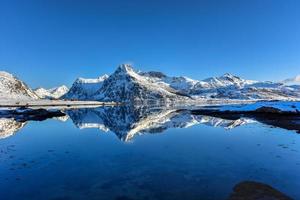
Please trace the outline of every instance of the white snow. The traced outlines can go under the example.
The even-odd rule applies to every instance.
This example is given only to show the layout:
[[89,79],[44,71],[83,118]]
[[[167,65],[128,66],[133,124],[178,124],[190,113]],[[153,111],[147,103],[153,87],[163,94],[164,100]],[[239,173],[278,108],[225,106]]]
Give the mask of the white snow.
[[105,75],[99,77],[95,79],[91,79],[79,78],[75,81],[70,89],[62,98],[67,99],[87,100],[91,100],[97,91],[102,87],[103,81],[107,79],[108,77],[109,76],[105,74]]
[[219,110],[222,111],[254,111],[260,108],[265,107],[278,109],[282,112],[286,112],[299,113],[300,111],[300,102],[298,101],[271,101],[267,102],[263,101],[265,102],[258,102],[250,104],[234,105],[230,105],[220,106]]
[[55,99],[59,99],[62,96],[66,94],[69,90],[67,86],[63,85],[61,86],[49,89],[41,88],[36,89],[34,92],[41,98]]

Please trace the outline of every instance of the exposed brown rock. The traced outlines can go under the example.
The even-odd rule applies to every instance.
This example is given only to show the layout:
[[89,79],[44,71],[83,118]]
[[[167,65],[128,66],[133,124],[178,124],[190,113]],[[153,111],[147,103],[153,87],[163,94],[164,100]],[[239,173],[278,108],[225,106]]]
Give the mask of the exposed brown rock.
[[291,198],[277,190],[266,184],[252,181],[243,181],[245,182],[238,183],[233,189],[233,191],[228,200],[292,200],[292,198]]

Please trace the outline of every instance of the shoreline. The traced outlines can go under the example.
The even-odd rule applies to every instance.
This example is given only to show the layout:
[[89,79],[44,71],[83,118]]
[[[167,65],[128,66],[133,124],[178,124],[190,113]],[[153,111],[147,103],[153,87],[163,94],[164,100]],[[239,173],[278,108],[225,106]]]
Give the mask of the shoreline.
[[19,108],[23,107],[28,108],[40,108],[42,107],[46,108],[65,107],[69,108],[76,107],[91,107],[110,106],[114,106],[121,105],[121,103],[115,102],[109,102],[89,101],[78,101],[50,100],[43,100],[19,101],[13,101],[7,100],[5,101],[0,101],[0,108]]

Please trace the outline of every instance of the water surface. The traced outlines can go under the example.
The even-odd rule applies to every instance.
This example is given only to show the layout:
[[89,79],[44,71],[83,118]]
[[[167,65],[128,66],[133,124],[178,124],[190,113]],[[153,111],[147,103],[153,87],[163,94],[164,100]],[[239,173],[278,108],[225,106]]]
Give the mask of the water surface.
[[157,109],[147,110],[143,108],[109,107],[111,108],[83,109],[64,112],[69,115],[58,119],[54,118],[42,121],[17,122],[13,119],[0,119],[1,133],[3,137],[0,141],[0,195],[2,199],[117,199],[210,199],[214,200],[227,199],[235,185],[246,180],[265,183],[295,199],[300,199],[300,138],[296,131],[277,128],[245,118],[231,120],[199,115],[194,115],[189,112],[169,109]]

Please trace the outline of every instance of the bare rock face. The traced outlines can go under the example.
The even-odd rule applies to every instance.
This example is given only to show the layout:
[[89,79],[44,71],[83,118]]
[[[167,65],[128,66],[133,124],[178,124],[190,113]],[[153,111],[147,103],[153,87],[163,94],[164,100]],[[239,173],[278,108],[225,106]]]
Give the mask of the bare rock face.
[[228,199],[229,200],[292,200],[292,199],[279,191],[270,186],[266,184],[257,182],[249,181],[245,181],[238,184],[234,187],[233,192]]

